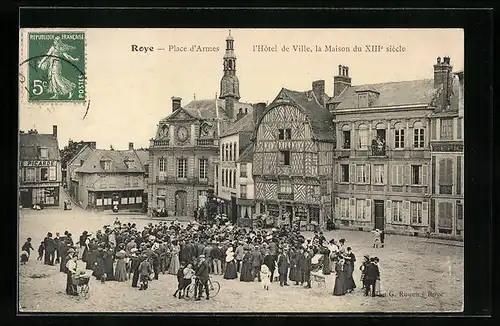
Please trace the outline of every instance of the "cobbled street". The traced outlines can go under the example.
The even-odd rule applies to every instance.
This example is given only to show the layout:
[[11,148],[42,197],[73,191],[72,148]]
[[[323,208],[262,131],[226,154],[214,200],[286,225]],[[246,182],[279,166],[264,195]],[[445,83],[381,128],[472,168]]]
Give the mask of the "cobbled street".
[[[20,310],[24,312],[235,312],[410,312],[461,311],[463,300],[463,247],[455,243],[423,238],[387,235],[385,248],[373,249],[371,233],[340,230],[325,232],[326,239],[346,238],[346,245],[351,246],[357,257],[355,279],[358,287],[354,293],[339,297],[332,296],[334,276],[327,277],[327,290],[305,289],[299,286],[280,287],[277,283],[272,283],[269,291],[265,291],[259,282],[247,283],[236,280],[225,280],[220,276],[211,276],[221,284],[221,291],[215,298],[198,302],[175,299],[172,295],[177,285],[176,275],[160,275],[160,279],[151,282],[148,291],[140,291],[131,287],[129,282],[109,282],[102,284],[92,277],[90,283],[91,295],[88,300],[79,300],[64,294],[66,275],[61,273],[58,266],[48,266],[36,260],[38,246],[48,231],[62,233],[67,229],[76,240],[83,230],[94,232],[106,224],[112,224],[116,215],[106,212],[97,213],[84,211],[75,206],[70,212],[59,209],[48,209],[40,211],[22,210],[19,217],[19,247],[31,236],[34,250],[27,265],[19,266],[19,298]],[[382,287],[386,297],[365,297],[361,290],[359,265],[364,254],[379,257]],[[139,228],[154,220],[143,216],[119,215],[121,223],[136,223]],[[313,235],[309,232],[304,232],[307,238]]]

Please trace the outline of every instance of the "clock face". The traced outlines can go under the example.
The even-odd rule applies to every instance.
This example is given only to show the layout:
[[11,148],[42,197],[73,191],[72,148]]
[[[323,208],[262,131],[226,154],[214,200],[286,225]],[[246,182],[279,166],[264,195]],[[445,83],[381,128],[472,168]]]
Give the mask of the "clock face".
[[184,141],[187,139],[188,135],[187,129],[185,127],[181,126],[182,127],[178,127],[177,132],[177,136],[178,140],[183,142]]

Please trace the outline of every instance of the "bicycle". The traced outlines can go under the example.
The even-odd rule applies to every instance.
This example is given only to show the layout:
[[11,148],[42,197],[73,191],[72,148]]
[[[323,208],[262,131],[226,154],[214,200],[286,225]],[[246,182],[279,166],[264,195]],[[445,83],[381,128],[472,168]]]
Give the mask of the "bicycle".
[[76,289],[77,296],[74,296],[78,299],[82,298],[87,299],[90,297],[90,286],[89,288],[90,275],[82,275],[75,278],[74,277],[73,285]]
[[[220,283],[217,281],[213,281],[211,277],[210,276],[208,282],[208,286],[209,294],[210,298],[213,298],[219,293],[220,289]],[[185,293],[188,295],[185,295],[185,299],[190,300],[191,300],[195,299],[194,292],[195,294],[195,289],[199,281],[196,277],[193,277],[194,281],[185,289]],[[205,293],[203,289],[200,297],[204,297]]]

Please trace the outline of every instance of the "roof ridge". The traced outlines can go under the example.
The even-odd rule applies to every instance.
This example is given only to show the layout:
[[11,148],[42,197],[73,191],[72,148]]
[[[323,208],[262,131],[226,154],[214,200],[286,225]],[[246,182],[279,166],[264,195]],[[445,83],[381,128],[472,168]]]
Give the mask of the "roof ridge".
[[356,85],[352,85],[348,87],[347,86],[344,90],[349,88],[350,87],[356,87],[356,88],[360,87],[364,87],[378,85],[383,85],[392,84],[403,83],[421,81],[425,81],[434,80],[431,78],[424,78],[422,79],[405,80],[401,81],[391,81],[378,83],[364,84]]

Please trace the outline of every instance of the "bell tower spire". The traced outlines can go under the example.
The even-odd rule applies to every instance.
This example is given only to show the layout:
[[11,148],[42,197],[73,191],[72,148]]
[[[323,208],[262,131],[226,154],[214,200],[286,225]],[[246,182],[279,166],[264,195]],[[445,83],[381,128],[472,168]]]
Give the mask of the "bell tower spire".
[[220,94],[219,98],[224,100],[225,104],[225,110],[228,117],[233,120],[236,114],[235,113],[234,103],[239,101],[240,97],[239,92],[239,81],[236,75],[236,56],[234,52],[234,39],[231,34],[231,30],[229,30],[229,34],[226,39],[226,49],[225,54],[223,58],[223,76],[220,83]]

